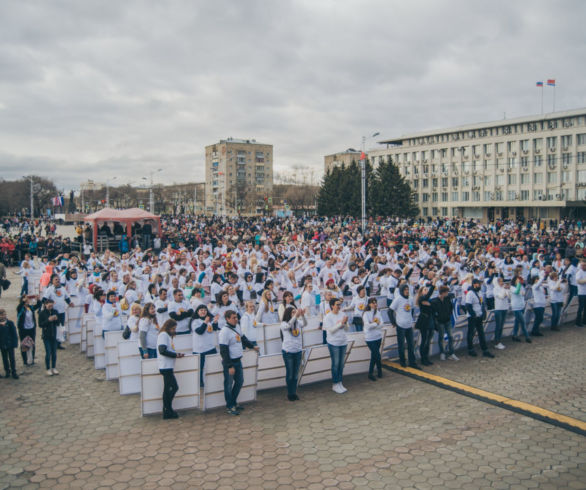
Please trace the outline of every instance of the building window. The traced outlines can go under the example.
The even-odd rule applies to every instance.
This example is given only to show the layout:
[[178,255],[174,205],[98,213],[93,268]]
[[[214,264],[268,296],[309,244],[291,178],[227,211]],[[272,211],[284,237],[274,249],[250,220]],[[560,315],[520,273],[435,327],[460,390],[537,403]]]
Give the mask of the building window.
[[515,174],[509,174],[508,177],[508,184],[511,185],[516,185],[517,181],[517,175]]
[[508,152],[512,152],[515,151],[516,142],[512,141],[508,141],[510,142],[507,142],[507,150]]
[[530,184],[530,174],[526,173],[527,174],[521,174],[520,177],[520,183],[523,184]]
[[521,156],[520,161],[522,167],[527,167],[529,162],[528,157],[522,157]]
[[504,149],[504,143],[502,142],[498,142],[500,143],[496,143],[496,150],[497,154],[503,153]]
[[494,200],[499,201],[503,200],[503,196],[502,191],[495,191],[494,196]]
[[429,194],[427,193],[423,193],[422,196],[422,201],[424,202],[428,202],[429,200]]
[[548,172],[547,177],[547,183],[550,184],[556,184],[557,182],[557,173],[553,172]]
[[464,191],[463,193],[462,191],[462,201],[465,202],[469,201],[470,199],[470,193],[468,191]]
[[530,200],[529,199],[529,190],[521,190],[520,195],[520,199],[524,201]]
[[438,213],[438,209],[437,207],[433,207],[432,210],[432,216],[436,216],[440,213]]
[[507,193],[507,200],[511,201],[516,199],[516,192],[512,190],[509,190]]
[[556,159],[557,159],[556,155],[552,154],[548,154],[550,155],[547,155],[547,164],[549,168],[555,168],[556,166]]
[[438,194],[437,192],[433,192],[432,195],[432,202],[438,202]]
[[582,170],[578,171],[578,182],[586,182],[586,172],[585,170]]
[[535,156],[534,165],[536,167],[541,167],[543,164],[543,156],[539,155],[537,155]]
[[442,192],[441,195],[441,199],[443,202],[447,202],[448,200],[448,192]]
[[533,199],[536,200],[541,200],[543,195],[543,190],[539,189],[537,189],[533,191]]
[[503,175],[496,175],[495,178],[495,183],[497,186],[501,186],[504,185],[505,180],[505,176]]
[[566,171],[562,171],[564,172],[561,172],[561,181],[562,183],[566,183],[570,181],[570,172]]
[[536,184],[542,184],[543,182],[543,173],[534,173],[533,176],[533,183]]
[[527,139],[525,140],[521,140],[520,143],[520,147],[521,151],[528,151],[529,149],[529,140]]
[[429,179],[425,178],[423,179],[422,180],[422,187],[425,188],[429,187]]
[[442,207],[441,209],[442,217],[447,217],[448,215],[448,208],[446,207]]
[[577,144],[580,145],[585,145],[586,143],[586,133],[576,134],[577,138]]
[[562,155],[562,164],[567,166],[568,165],[571,163],[572,158],[572,154],[570,153],[565,153],[563,154]]
[[483,146],[484,154],[489,156],[492,150],[492,144],[484,144]]
[[533,145],[534,151],[541,150],[543,146],[543,138],[537,138],[533,140]]
[[508,167],[509,169],[513,169],[517,167],[517,158],[515,157],[509,157],[508,160]]
[[571,146],[572,142],[572,135],[565,135],[561,136],[561,143],[562,147],[567,147]]
[[586,152],[578,152],[576,155],[577,158],[576,159],[577,163],[580,164],[586,163]]
[[492,193],[489,191],[484,191],[484,201],[490,201],[492,198]]
[[441,180],[441,183],[442,187],[447,187],[448,185],[448,179],[447,177],[443,177]]
[[475,190],[472,194],[472,200],[476,202],[480,201],[480,192],[476,191]]
[[413,179],[413,188],[416,188],[414,189],[418,188],[419,180],[415,179],[414,181]]
[[483,182],[485,186],[490,186],[492,182],[492,177],[490,176],[484,176],[483,178]]
[[556,136],[546,137],[546,145],[548,149],[557,147],[556,146],[557,140],[557,138]]
[[452,192],[452,199],[450,199],[454,202],[458,202],[459,198],[459,194],[456,190],[456,192]]

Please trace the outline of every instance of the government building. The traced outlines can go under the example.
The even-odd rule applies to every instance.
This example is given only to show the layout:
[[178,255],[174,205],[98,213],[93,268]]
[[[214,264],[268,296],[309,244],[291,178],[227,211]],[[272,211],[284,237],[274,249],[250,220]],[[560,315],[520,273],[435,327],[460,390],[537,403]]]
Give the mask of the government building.
[[422,217],[454,217],[476,218],[486,221],[502,218],[523,219],[533,218],[554,219],[586,216],[586,108],[543,115],[524,117],[411,134],[378,142],[386,148],[370,150],[368,154],[373,166],[390,157],[413,188]]
[[206,177],[205,194],[205,206],[206,214],[225,215],[233,216],[238,214],[251,215],[262,213],[270,197],[272,201],[273,181],[273,145],[259,143],[253,139],[248,140],[231,138],[227,138],[205,148],[205,173]]

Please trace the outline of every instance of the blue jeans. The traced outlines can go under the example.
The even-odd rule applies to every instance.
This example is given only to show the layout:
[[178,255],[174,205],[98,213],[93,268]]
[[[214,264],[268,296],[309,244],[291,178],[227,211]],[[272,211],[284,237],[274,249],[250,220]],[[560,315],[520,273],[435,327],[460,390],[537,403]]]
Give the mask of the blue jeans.
[[139,350],[141,358],[144,358],[144,354],[146,353],[148,354],[148,358],[151,359],[157,358],[157,350],[148,348],[146,350],[140,347],[139,346]]
[[543,321],[545,308],[543,307],[534,307],[533,309],[535,317],[532,329],[532,333],[537,333],[539,332],[539,328],[541,324]]
[[233,408],[237,406],[237,398],[243,385],[244,380],[242,363],[240,359],[232,361],[235,371],[234,375],[230,375],[228,366],[224,364],[224,394],[227,408]]
[[526,338],[530,337],[529,336],[526,326],[524,312],[524,310],[513,310],[514,316],[514,326],[512,335],[516,337],[521,326],[522,331]]
[[497,344],[501,342],[502,334],[505,321],[507,312],[507,310],[494,310],[495,326],[495,335],[494,340]]
[[559,302],[553,303],[552,301],[551,306],[551,327],[557,327],[559,324],[562,306],[563,306],[563,302]]
[[[436,322],[438,333],[438,343],[440,352],[448,356],[454,354],[453,346],[453,342],[452,327],[451,321],[445,322]],[[446,349],[444,335],[448,335],[448,347],[446,351]]]
[[282,354],[286,370],[286,377],[287,389],[288,395],[295,395],[296,393],[298,378],[299,369],[301,364],[302,356],[302,351],[293,353],[287,352],[283,350]]
[[353,324],[357,333],[363,331],[363,321],[361,317],[353,317]]
[[405,341],[407,342],[408,356],[409,365],[413,366],[416,365],[416,360],[414,350],[413,328],[406,328],[397,327],[396,331],[397,333],[398,351],[401,364],[405,364],[405,358],[404,347]]
[[46,369],[48,370],[56,367],[57,353],[57,341],[54,337],[49,339],[42,339],[45,347],[45,361]]
[[[217,349],[213,348],[203,353],[199,353],[200,359],[200,386],[204,388],[204,373],[205,359],[207,355],[212,355],[217,353]],[[193,354],[199,354],[197,353],[193,352],[195,353]]]
[[331,365],[332,381],[334,384],[342,382],[343,370],[344,366],[345,356],[347,345],[339,346],[334,346],[328,343],[328,347],[331,358]]

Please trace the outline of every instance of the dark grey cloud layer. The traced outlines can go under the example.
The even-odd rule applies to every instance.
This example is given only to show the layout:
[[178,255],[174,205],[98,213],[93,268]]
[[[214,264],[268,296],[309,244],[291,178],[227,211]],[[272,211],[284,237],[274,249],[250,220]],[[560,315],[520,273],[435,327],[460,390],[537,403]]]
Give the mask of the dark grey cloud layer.
[[[556,109],[585,107],[586,1],[410,1],[368,0],[260,1],[141,1],[66,0],[8,1],[0,2],[0,176],[9,179],[32,173],[53,177],[60,187],[71,188],[88,178],[101,181],[118,174],[118,181],[137,183],[153,169],[165,168],[157,178],[164,183],[204,180],[204,146],[227,136],[252,138],[274,144],[276,172],[302,165],[314,168],[317,177],[323,168],[323,155],[361,144],[361,135],[379,131],[383,137],[446,126],[539,112],[537,79],[557,78]],[[551,110],[551,89],[546,89],[545,110]]]

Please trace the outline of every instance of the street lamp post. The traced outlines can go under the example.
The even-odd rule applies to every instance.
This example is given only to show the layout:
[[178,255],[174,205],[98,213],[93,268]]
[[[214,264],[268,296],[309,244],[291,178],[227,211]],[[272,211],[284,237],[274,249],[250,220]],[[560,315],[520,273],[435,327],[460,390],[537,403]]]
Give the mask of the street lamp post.
[[[361,219],[362,235],[364,236],[366,232],[366,153],[365,155],[367,137],[363,135],[362,140],[362,150],[360,158],[361,180]],[[376,132],[367,139],[373,138],[379,135],[379,132]]]
[[109,185],[110,181],[113,181],[117,179],[117,176],[112,177],[114,178],[108,179],[106,181],[106,207],[109,208]]
[[150,181],[149,202],[149,212],[154,213],[154,204],[153,183],[153,174],[161,172],[164,169],[158,169],[155,171],[151,171],[150,174]]

